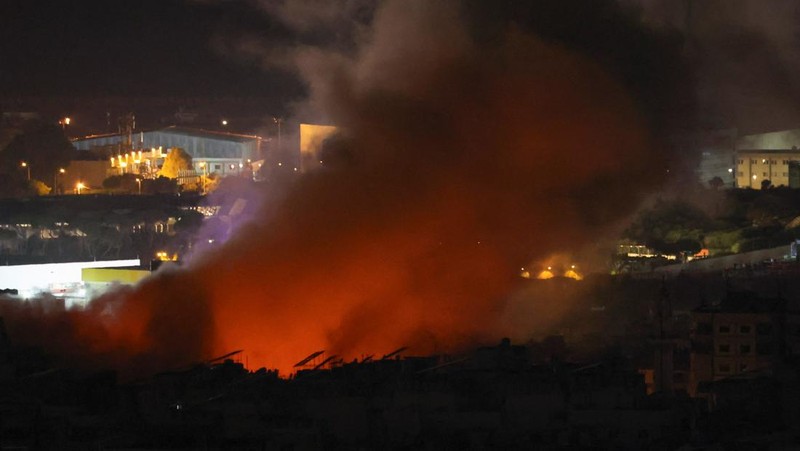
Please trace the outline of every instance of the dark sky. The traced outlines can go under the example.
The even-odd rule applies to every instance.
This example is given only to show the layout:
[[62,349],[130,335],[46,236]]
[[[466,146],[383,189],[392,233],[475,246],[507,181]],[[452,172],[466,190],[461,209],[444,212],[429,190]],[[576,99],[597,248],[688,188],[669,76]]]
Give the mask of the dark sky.
[[[348,40],[349,20],[368,10],[372,0],[73,0],[0,0],[0,99],[36,96],[47,97],[247,97],[262,99],[277,110],[304,96],[299,76],[273,68],[293,66],[289,61],[280,61],[295,44],[310,45],[326,51]],[[800,69],[800,7],[795,0],[710,0],[696,1],[656,0],[547,0],[525,1],[501,0],[463,0],[478,29],[492,29],[492,20],[504,26],[509,22],[596,58],[623,79],[635,98],[654,111],[661,107],[665,111],[655,116],[657,123],[691,116],[675,112],[675,103],[696,104],[700,126],[757,131],[796,126],[799,120],[800,78],[794,76]],[[654,53],[645,43],[657,41],[670,48]],[[641,14],[620,14],[616,5],[632,6]],[[336,29],[337,20],[346,27]],[[692,79],[690,84],[677,79]]]
[[250,34],[264,40],[285,39],[285,32],[270,22],[267,16],[256,11],[250,3],[236,1],[204,2],[181,0],[91,1],[4,0],[0,4],[0,96],[96,96],[111,95],[134,96],[235,96],[282,97],[297,90],[298,84],[289,74],[265,71],[259,62],[215,50],[214,41]]

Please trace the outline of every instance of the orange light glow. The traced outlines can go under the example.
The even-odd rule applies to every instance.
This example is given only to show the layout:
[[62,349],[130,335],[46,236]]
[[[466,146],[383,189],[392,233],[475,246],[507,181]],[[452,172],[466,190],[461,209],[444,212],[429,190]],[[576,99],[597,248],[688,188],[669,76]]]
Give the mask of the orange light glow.
[[[112,365],[128,376],[178,367],[243,348],[252,367],[276,368],[286,376],[300,359],[320,349],[349,361],[362,355],[381,355],[405,345],[415,355],[458,352],[510,336],[509,302],[522,286],[546,285],[553,291],[561,284],[519,280],[521,271],[542,278],[560,277],[572,262],[545,261],[556,252],[571,252],[595,240],[598,231],[633,212],[645,188],[659,181],[648,168],[663,168],[661,149],[651,144],[643,116],[622,86],[592,60],[518,32],[492,44],[471,42],[465,29],[426,44],[426,58],[414,59],[418,48],[404,48],[405,40],[377,33],[366,53],[371,60],[353,70],[338,70],[331,85],[311,90],[324,98],[314,99],[345,133],[321,170],[266,160],[276,174],[291,173],[285,185],[265,184],[254,218],[179,266],[169,264],[135,286],[101,296],[84,309],[46,316],[40,323],[59,326],[22,331],[27,342],[48,341],[65,360]],[[564,307],[541,304],[535,316],[551,319]],[[415,22],[413,29],[435,34],[459,25],[422,27]],[[530,337],[536,330],[511,330]]]

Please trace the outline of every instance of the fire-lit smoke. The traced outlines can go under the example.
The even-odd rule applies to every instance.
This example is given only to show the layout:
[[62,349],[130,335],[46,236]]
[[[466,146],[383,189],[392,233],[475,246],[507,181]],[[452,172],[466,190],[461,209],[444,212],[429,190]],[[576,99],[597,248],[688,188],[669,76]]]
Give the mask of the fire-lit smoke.
[[796,107],[800,92],[800,83],[795,75],[800,69],[800,61],[797,42],[799,27],[800,5],[794,0],[739,0],[735,1],[713,0],[676,2],[671,0],[622,0],[640,7],[646,20],[655,26],[681,31],[686,44],[684,50],[695,69],[698,91],[697,102],[705,127],[726,128],[737,128],[741,134],[778,130],[797,126],[800,116]]
[[42,343],[75,361],[96,361],[139,372],[192,362],[236,349],[244,349],[251,365],[276,367],[285,373],[306,354],[323,349],[350,359],[366,354],[381,354],[406,345],[416,354],[452,351],[510,334],[504,316],[505,303],[520,281],[519,268],[558,251],[569,251],[588,243],[604,227],[631,211],[645,191],[660,182],[661,148],[651,141],[641,112],[626,90],[605,67],[567,48],[511,27],[494,39],[475,40],[456,2],[388,1],[377,9],[369,36],[352,58],[306,54],[300,61],[313,99],[341,130],[341,137],[327,151],[323,168],[298,177],[279,204],[265,202],[264,213],[243,226],[221,247],[197,258],[180,270],[156,274],[134,289],[112,293],[94,301],[87,310],[50,315],[27,308],[23,326],[13,327],[12,336],[25,326],[32,332],[37,321],[56,325],[49,336],[24,335],[23,341]]

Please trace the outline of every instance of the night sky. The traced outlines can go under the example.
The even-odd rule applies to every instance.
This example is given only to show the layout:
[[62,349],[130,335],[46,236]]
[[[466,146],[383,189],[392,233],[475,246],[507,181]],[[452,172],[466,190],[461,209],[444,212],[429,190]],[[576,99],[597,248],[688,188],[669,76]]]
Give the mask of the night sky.
[[[263,99],[273,114],[307,94],[301,75],[288,69],[293,67],[291,50],[301,44],[326,51],[352,38],[353,24],[359,21],[368,28],[373,0],[188,0],[96,1],[3,0],[0,4],[0,99],[67,97],[189,97],[193,98],[244,97]],[[800,67],[800,42],[797,21],[800,11],[794,0],[715,0],[693,1],[651,0],[601,0],[590,2],[568,0],[508,1],[463,0],[477,30],[514,25],[590,55],[606,66],[613,66],[639,101],[647,103],[682,102],[684,111],[671,116],[680,120],[689,116],[685,110],[696,108],[695,124],[682,124],[694,128],[737,128],[744,133],[795,127],[800,117],[795,105],[800,98],[800,79],[794,76]],[[673,51],[658,55],[640,50],[650,28],[681,54],[682,62]],[[671,121],[670,113],[657,116],[656,121]],[[675,90],[675,76],[683,79]],[[619,15],[617,6],[627,9]],[[630,27],[635,22],[645,28]]]
[[286,73],[265,70],[259,61],[225,53],[218,44],[226,39],[236,39],[241,36],[253,36],[265,41],[285,39],[285,33],[249,2],[188,2],[183,0],[105,1],[56,2],[43,0],[4,0],[0,5],[0,95],[5,96],[254,96],[282,100],[298,91],[298,82]]

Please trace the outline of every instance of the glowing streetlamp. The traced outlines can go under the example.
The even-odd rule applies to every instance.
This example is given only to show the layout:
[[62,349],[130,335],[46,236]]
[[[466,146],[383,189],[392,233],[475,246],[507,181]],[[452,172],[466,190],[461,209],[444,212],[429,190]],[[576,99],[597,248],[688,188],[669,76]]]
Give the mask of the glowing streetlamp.
[[81,182],[79,182],[76,184],[77,194],[80,195],[82,190],[82,188],[83,190],[86,186]]
[[226,126],[228,125],[228,121],[225,119],[224,118],[221,122],[221,125]]
[[57,172],[54,174],[53,193],[54,195],[58,193],[58,188],[57,190],[58,184],[58,175],[62,175],[66,172],[64,168],[59,168]]
[[23,161],[21,163],[21,167],[26,169],[27,171],[27,180],[29,180],[31,179],[30,170],[30,166],[27,162]]

